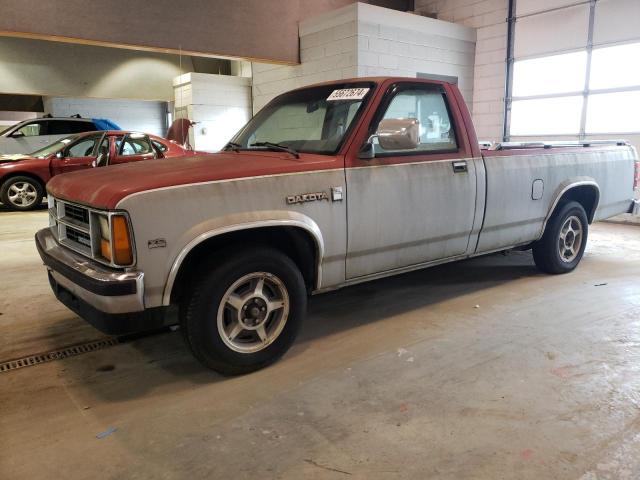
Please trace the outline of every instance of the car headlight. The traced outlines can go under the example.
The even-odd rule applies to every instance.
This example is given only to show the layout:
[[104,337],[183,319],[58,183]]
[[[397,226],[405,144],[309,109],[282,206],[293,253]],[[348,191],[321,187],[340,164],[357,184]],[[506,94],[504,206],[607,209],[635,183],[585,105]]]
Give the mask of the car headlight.
[[100,255],[109,262],[118,265],[126,266],[133,264],[133,252],[129,225],[126,216],[121,214],[113,214],[109,216],[99,214],[100,249]]

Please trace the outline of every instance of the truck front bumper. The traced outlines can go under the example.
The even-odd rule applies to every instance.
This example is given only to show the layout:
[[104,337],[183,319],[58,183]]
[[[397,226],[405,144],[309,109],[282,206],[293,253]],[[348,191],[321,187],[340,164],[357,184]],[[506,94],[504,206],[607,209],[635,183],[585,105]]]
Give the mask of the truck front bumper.
[[79,316],[103,332],[109,334],[116,335],[158,328],[165,324],[164,308],[144,309],[144,273],[135,271],[131,272],[114,271],[97,265],[85,257],[59,245],[48,227],[37,232],[35,238],[37,249],[48,271],[49,282],[57,299]]

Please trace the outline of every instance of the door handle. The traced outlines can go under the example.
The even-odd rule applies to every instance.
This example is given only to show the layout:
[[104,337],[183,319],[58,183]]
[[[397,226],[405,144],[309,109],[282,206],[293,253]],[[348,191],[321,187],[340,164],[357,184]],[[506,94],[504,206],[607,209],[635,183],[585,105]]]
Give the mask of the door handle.
[[468,166],[467,161],[456,161],[452,163],[454,173],[463,173],[468,171]]

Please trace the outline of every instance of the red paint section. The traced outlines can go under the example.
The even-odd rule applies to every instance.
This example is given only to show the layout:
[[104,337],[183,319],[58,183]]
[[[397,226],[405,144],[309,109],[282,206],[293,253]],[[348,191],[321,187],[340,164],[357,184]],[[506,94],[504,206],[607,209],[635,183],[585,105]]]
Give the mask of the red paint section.
[[[61,173],[59,166],[60,160],[56,158],[55,153],[43,158],[31,157],[26,154],[22,160],[3,162],[0,156],[0,185],[8,178],[20,175],[24,175],[37,178],[43,185],[47,185],[51,178]],[[166,150],[160,155],[165,158],[183,156],[196,155],[197,153],[186,149],[179,145],[166,139],[152,135],[148,135],[151,140],[163,144]],[[123,163],[135,160],[138,157],[121,157],[117,158],[113,139],[110,143],[111,151],[111,158]],[[86,157],[82,164],[78,163],[76,168],[80,170],[92,170],[90,161],[93,157]],[[105,131],[106,135],[113,138],[122,136],[131,132],[123,131]],[[76,135],[78,139],[94,135],[102,132],[86,132],[86,133]],[[80,158],[75,158],[71,160],[78,162]]]
[[287,153],[244,151],[180,157],[151,162],[141,162],[94,169],[57,176],[50,181],[47,187],[48,192],[56,197],[102,209],[113,209],[124,198],[135,193],[168,187],[222,180],[268,175],[343,168],[344,164],[340,157],[320,155],[301,154],[298,159]]

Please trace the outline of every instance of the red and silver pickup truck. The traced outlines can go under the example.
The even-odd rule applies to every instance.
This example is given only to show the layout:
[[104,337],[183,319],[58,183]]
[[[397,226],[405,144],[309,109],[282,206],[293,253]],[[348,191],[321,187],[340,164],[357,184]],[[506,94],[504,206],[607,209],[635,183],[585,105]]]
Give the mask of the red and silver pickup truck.
[[179,322],[188,346],[202,364],[226,374],[247,373],[273,362],[291,346],[306,313],[307,296],[398,273],[513,248],[531,248],[536,266],[552,275],[573,271],[583,256],[590,223],[638,208],[633,196],[640,177],[637,152],[624,142],[561,145],[506,144],[481,151],[466,105],[454,84],[406,78],[359,78],[302,88],[278,96],[255,116],[218,155],[194,156],[178,162],[160,162],[150,171],[145,164],[131,164],[62,175],[48,183],[50,227],[37,232],[36,241],[56,297],[68,307],[106,333],[119,334]]

